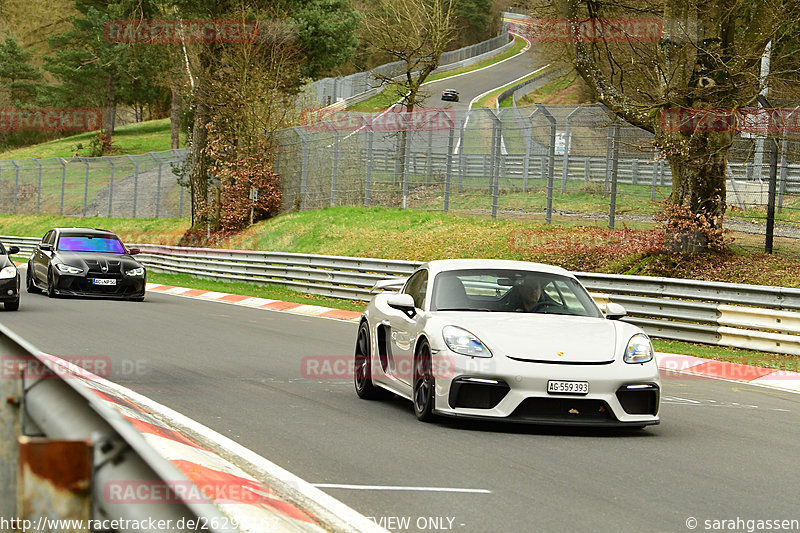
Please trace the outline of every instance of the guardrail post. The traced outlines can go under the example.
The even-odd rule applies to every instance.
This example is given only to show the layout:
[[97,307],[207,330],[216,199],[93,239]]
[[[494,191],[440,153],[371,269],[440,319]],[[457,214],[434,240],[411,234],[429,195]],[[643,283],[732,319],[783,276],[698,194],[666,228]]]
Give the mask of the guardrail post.
[[[553,195],[554,177],[555,153],[556,121],[546,107],[539,103],[536,104],[537,109],[528,117],[532,127],[532,121],[535,114],[540,113],[545,117],[549,124],[549,137],[547,163],[546,171],[547,185],[546,218],[546,225],[552,222]],[[543,157],[543,172],[545,169],[544,164],[545,160]]]
[[452,174],[452,170],[455,130],[455,121],[450,121],[448,116],[448,121],[450,124],[448,139],[448,144],[446,164],[445,174],[444,195],[444,203],[443,208],[444,212],[448,212],[449,208],[450,192],[450,186]]
[[155,217],[159,219],[160,209],[160,200],[162,177],[162,167],[163,161],[153,152],[148,153],[151,155],[158,165],[158,167],[156,197]]
[[561,192],[562,194],[566,193],[566,185],[568,177],[568,172],[571,144],[571,124],[573,116],[579,112],[582,108],[577,106],[566,118],[566,122],[564,142],[564,150],[562,174]]
[[85,167],[85,175],[84,192],[83,215],[86,216],[86,212],[88,203],[88,196],[89,174],[90,170],[88,161],[84,156],[79,159],[84,163]]
[[781,148],[780,175],[779,180],[779,188],[777,205],[779,210],[781,210],[785,191],[788,173],[788,163],[787,159],[788,143],[788,127],[791,117],[800,111],[800,106],[796,106],[784,119],[784,124]]
[[108,206],[108,218],[112,217],[113,188],[114,186],[114,176],[115,166],[113,160],[107,156],[102,156],[108,163],[110,167],[109,193]]
[[458,175],[457,192],[462,193],[462,183],[466,173],[466,157],[464,152],[465,132],[472,110],[468,110],[461,126],[458,146],[457,150],[459,151],[459,164]]
[[372,124],[362,115],[360,118],[364,127],[367,131],[367,146],[366,163],[365,184],[364,205],[365,209],[370,207],[371,199],[371,186],[373,166],[374,134]]
[[38,167],[38,174],[37,197],[37,202],[36,215],[40,214],[41,197],[42,181],[42,166],[36,158],[31,158]]
[[613,123],[608,127],[607,136],[606,170],[605,177],[605,182],[604,191],[607,195],[609,193],[609,189],[611,174],[613,141],[614,126],[617,122],[615,118]]
[[132,155],[126,155],[133,163],[135,168],[134,181],[133,199],[132,212],[132,217],[136,218],[137,207],[138,185],[138,177],[139,173],[138,166],[138,161],[136,161]]
[[66,164],[62,158],[59,157],[55,158],[59,161],[62,167],[61,193],[60,202],[60,215],[63,216],[64,212],[65,187],[66,171]]
[[13,214],[17,214],[18,197],[19,185],[19,166],[14,160],[10,160],[11,164],[15,167],[15,178],[14,193]]
[[432,161],[433,139],[433,132],[430,128],[428,132],[428,137],[426,157],[426,171],[425,184],[429,185],[431,180],[432,174]]
[[309,149],[309,139],[303,130],[299,127],[295,126],[293,128],[300,138],[302,145],[302,155],[301,178],[299,196],[300,194],[300,211],[305,210],[307,181],[308,175]]
[[339,148],[339,133],[330,121],[325,121],[324,124],[328,130],[332,132],[334,137],[333,148],[333,160],[331,182],[330,205],[335,207],[336,203],[337,184],[338,172]]
[[615,120],[613,124],[613,134],[612,132],[613,146],[611,172],[609,211],[609,229],[614,229],[615,225],[615,216],[617,185],[617,180],[618,162],[620,138],[620,127],[619,122]]
[[638,173],[639,175],[638,159],[633,159],[631,162],[631,175],[632,185],[637,185],[638,183]]
[[590,156],[586,156],[584,163],[584,179],[587,184],[590,180],[590,172],[591,158]]
[[403,125],[402,136],[401,136],[404,147],[403,153],[402,188],[402,209],[407,209],[409,182],[409,169],[410,147],[410,137],[408,129],[411,122],[411,117],[405,112],[401,114]]

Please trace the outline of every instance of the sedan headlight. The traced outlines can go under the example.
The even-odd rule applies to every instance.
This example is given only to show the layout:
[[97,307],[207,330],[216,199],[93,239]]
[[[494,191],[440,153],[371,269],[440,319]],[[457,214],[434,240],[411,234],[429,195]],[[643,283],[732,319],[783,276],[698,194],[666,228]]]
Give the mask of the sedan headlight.
[[650,339],[644,334],[639,333],[631,337],[628,343],[624,356],[624,362],[631,364],[637,364],[649,362],[654,358],[654,351]]
[[4,279],[15,278],[17,274],[17,270],[15,266],[11,265],[0,270],[0,279]]
[[64,264],[58,263],[54,266],[56,266],[57,270],[62,273],[73,274],[82,274],[84,269]]
[[468,331],[462,328],[454,326],[445,326],[442,331],[444,340],[450,350],[458,354],[476,357],[492,357],[491,351],[474,335]]
[[126,270],[125,273],[128,276],[143,276],[145,271],[143,267],[137,267],[137,268]]

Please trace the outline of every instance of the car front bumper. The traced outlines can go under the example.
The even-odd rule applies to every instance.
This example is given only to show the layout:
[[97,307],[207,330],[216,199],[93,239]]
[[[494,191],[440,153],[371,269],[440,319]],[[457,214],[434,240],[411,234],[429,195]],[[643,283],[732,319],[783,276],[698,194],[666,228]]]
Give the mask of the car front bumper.
[[20,277],[19,274],[13,278],[0,279],[0,302],[4,302],[15,301],[19,299],[20,295],[19,288],[20,290]]
[[[436,377],[435,406],[438,413],[450,416],[469,418],[487,418],[541,424],[608,426],[637,426],[658,424],[661,389],[660,376],[655,362],[631,365],[618,360],[605,364],[565,364],[519,361],[495,355],[491,358],[470,358],[445,351],[446,364],[439,365],[440,373]],[[546,388],[550,381],[583,381],[589,384],[589,393],[583,394],[549,393]]]
[[115,279],[115,285],[95,285],[92,277],[87,277],[83,275],[55,274],[55,290],[57,294],[62,295],[82,296],[106,298],[140,298],[145,296],[146,276],[123,276],[115,275],[97,276],[97,279]]

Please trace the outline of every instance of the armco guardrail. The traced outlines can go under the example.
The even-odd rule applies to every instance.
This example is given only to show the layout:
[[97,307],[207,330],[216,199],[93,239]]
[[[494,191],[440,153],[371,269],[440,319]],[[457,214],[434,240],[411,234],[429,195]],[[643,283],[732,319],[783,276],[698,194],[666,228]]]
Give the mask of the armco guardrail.
[[[636,324],[655,337],[800,355],[800,298],[800,289],[665,278],[587,273],[576,273],[578,277],[599,303],[615,302],[624,305],[630,314],[625,320]],[[312,293],[350,299],[368,300],[370,289],[377,280],[395,277],[406,277],[421,263],[408,261],[271,252],[193,248],[144,244],[139,246],[143,253],[138,258],[151,270],[195,275],[214,279],[269,283],[291,286]],[[28,252],[38,239],[0,236],[2,243],[17,245]]]
[[[54,453],[53,464],[63,462],[74,464],[57,472],[37,467],[35,458],[46,455],[46,449],[22,455],[26,468],[18,468],[15,461],[8,461],[14,468],[4,470],[3,486],[17,486],[16,471],[28,476],[19,485],[21,509],[3,508],[3,518],[19,517],[40,524],[39,518],[93,519],[85,513],[76,515],[74,508],[67,510],[73,514],[63,515],[68,503],[85,497],[85,509],[93,508],[94,516],[139,524],[151,520],[163,524],[170,523],[208,521],[210,531],[237,531],[220,525],[229,523],[217,507],[209,502],[187,501],[177,496],[173,500],[127,505],[109,501],[106,484],[111,482],[130,487],[172,486],[191,483],[178,469],[160,455],[118,411],[111,409],[87,383],[80,371],[60,364],[58,360],[40,351],[0,324],[0,354],[3,360],[3,375],[0,379],[3,394],[0,445],[4,458],[19,458],[17,440],[21,433],[65,441],[85,441],[91,457],[89,479],[65,488],[64,483],[75,470],[76,458]],[[17,498],[3,499],[5,508],[13,506]],[[118,531],[133,531],[139,528],[118,525]],[[42,527],[41,531],[63,529],[54,527]],[[15,424],[7,422],[15,419],[23,421]]]
[[[43,353],[0,324],[0,392],[4,400],[0,406],[0,453],[4,459],[0,468],[0,519],[5,521],[0,530],[41,531],[180,531],[243,532],[266,531],[330,533],[360,532],[387,533],[384,528],[284,470],[193,421],[63,359]],[[77,361],[110,372],[113,361],[88,355]],[[70,526],[56,520],[72,520]]]

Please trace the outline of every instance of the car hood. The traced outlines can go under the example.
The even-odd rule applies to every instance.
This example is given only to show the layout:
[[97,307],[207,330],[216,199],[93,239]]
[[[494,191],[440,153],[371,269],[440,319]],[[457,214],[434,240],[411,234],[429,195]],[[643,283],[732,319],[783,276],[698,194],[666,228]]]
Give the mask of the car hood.
[[595,364],[612,362],[615,356],[616,336],[616,328],[614,322],[601,318],[546,314],[500,313],[447,312],[446,316],[454,318],[449,323],[466,329],[478,337],[496,355],[502,355],[516,359],[567,364]]
[[113,254],[93,252],[74,252],[58,251],[56,257],[66,264],[93,270],[98,270],[105,266],[111,271],[118,271],[120,266],[128,269],[142,266],[126,254]]

